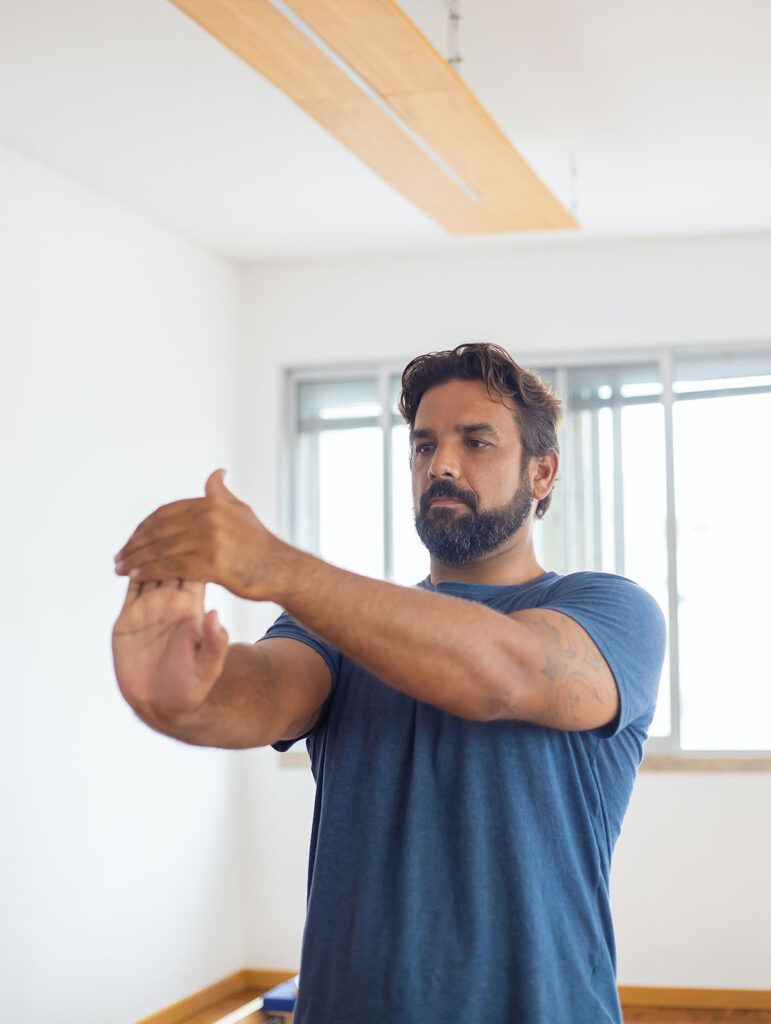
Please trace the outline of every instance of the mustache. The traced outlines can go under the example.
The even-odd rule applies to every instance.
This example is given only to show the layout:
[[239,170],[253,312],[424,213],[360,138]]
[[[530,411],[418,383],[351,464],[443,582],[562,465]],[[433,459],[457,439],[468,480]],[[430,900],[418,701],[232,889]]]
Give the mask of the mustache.
[[462,489],[448,480],[436,480],[420,498],[420,513],[422,517],[428,513],[430,502],[435,498],[445,497],[457,500],[467,505],[472,512],[477,512],[478,502],[475,494],[471,491]]

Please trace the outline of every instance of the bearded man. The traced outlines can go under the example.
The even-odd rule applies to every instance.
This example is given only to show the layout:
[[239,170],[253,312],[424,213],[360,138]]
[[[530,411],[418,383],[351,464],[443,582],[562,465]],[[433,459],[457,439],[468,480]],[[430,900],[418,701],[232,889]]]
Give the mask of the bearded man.
[[[117,680],[127,701],[148,726],[189,743],[232,748],[272,745],[282,751],[305,738],[317,786],[296,1024],[427,1024],[483,1020],[488,1024],[621,1024],[608,889],[610,863],[654,711],[665,640],[662,612],[642,589],[622,577],[588,571],[563,576],[539,566],[533,546],[533,521],[548,510],[558,466],[559,399],[497,345],[471,344],[418,357],[404,369],[401,409],[410,427],[415,526],[431,557],[428,577],[410,589],[336,568],[276,538],[225,486],[221,469],[208,479],[204,497],[162,507],[141,524],[116,558],[116,572],[132,577],[113,640]],[[203,590],[211,580],[245,599],[274,601],[286,610],[258,644],[230,644],[215,612],[203,613]]]

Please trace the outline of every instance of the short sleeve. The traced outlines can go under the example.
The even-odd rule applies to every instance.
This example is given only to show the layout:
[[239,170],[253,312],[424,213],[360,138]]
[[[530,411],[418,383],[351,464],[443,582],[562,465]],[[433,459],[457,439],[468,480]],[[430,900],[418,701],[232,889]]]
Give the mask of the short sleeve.
[[[279,637],[293,639],[303,643],[315,650],[324,660],[330,669],[332,680],[332,688],[326,703],[328,705],[335,690],[339,673],[341,656],[337,650],[314,633],[304,627],[284,611],[267,631],[261,640]],[[284,740],[274,744],[273,747],[281,752],[287,751],[295,743],[308,737],[310,733],[304,735],[291,740]]]
[[666,629],[663,615],[656,601],[643,588],[623,577],[604,573],[578,572],[561,578],[553,588],[543,606],[562,613],[577,621],[591,637],[609,666],[617,684],[620,706],[615,720],[595,732],[603,738],[612,737],[631,724],[636,722],[646,732],[654,714],[666,644]]

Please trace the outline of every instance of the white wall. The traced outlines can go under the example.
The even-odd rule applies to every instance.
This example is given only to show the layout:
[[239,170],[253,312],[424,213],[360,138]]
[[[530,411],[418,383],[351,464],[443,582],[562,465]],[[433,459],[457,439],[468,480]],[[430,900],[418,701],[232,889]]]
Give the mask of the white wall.
[[[190,748],[154,734],[138,721],[117,693],[110,653],[110,631],[126,586],[112,574],[112,558],[138,521],[162,502],[199,493],[211,468],[235,465],[234,393],[238,275],[234,268],[126,210],[7,150],[0,150],[0,397],[2,585],[0,619],[2,702],[0,713],[0,982],[1,1018],[21,1024],[105,1022],[128,1024],[241,967],[236,771],[240,755]],[[235,609],[225,603],[223,620],[230,625]]]
[[[279,529],[283,371],[286,366],[411,355],[471,338],[488,338],[527,353],[771,337],[770,236],[699,240],[518,245],[477,253],[255,268],[241,272],[124,209],[6,150],[0,150],[0,425],[4,583],[0,604],[1,683],[0,788],[0,982],[4,1015],[20,1024],[48,1022],[54,998],[57,1024],[93,1021],[129,1023],[243,966],[292,968],[298,964],[313,791],[308,772],[277,768],[278,756],[269,750],[240,754],[189,748],[153,734],[136,720],[117,694],[108,637],[125,588],[112,574],[112,556],[139,519],[165,500],[198,493],[212,467],[231,467],[228,483]],[[771,776],[648,775],[640,779],[618,851],[613,884],[622,984],[771,987],[764,951],[770,907],[765,875],[770,839]],[[273,607],[239,604],[213,594],[234,639],[257,638],[276,613]]]
[[[279,442],[284,367],[384,358],[406,359],[417,353],[479,338],[505,344],[515,355],[771,339],[771,234],[740,237],[583,243],[554,241],[445,255],[341,261],[279,267],[256,267],[244,272],[244,316],[241,437],[244,443],[243,495],[274,529],[280,524],[277,485],[282,469]],[[613,891],[622,984],[771,988],[767,948],[771,901],[766,875],[771,838],[771,774],[716,775],[646,774],[640,777],[616,856]],[[249,756],[245,812],[257,806],[263,821],[281,823],[272,839],[257,824],[246,840],[250,868],[245,927],[246,960],[250,964],[291,968],[299,963],[307,841],[312,803],[312,779],[300,770],[278,768],[278,754],[261,750]],[[249,607],[247,631],[258,637],[274,609]]]

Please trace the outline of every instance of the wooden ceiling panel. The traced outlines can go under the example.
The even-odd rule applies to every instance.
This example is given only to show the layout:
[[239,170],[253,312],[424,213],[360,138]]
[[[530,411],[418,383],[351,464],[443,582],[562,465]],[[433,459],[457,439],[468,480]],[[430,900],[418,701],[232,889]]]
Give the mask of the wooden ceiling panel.
[[388,0],[283,0],[291,9],[344,59],[383,97],[419,91],[446,88],[451,79],[460,80],[448,62],[437,52],[398,6]]
[[468,90],[452,90],[406,94],[391,98],[392,106],[442,158],[480,197],[481,203],[496,209],[505,220],[509,230],[532,229],[534,224],[544,228],[576,227],[575,221],[542,182]]
[[577,227],[576,222],[533,172],[456,73],[392,0],[285,0],[287,6],[351,68],[380,98],[379,102],[362,87],[269,0],[171,0],[178,7],[281,90],[399,192],[447,230],[459,234]]

